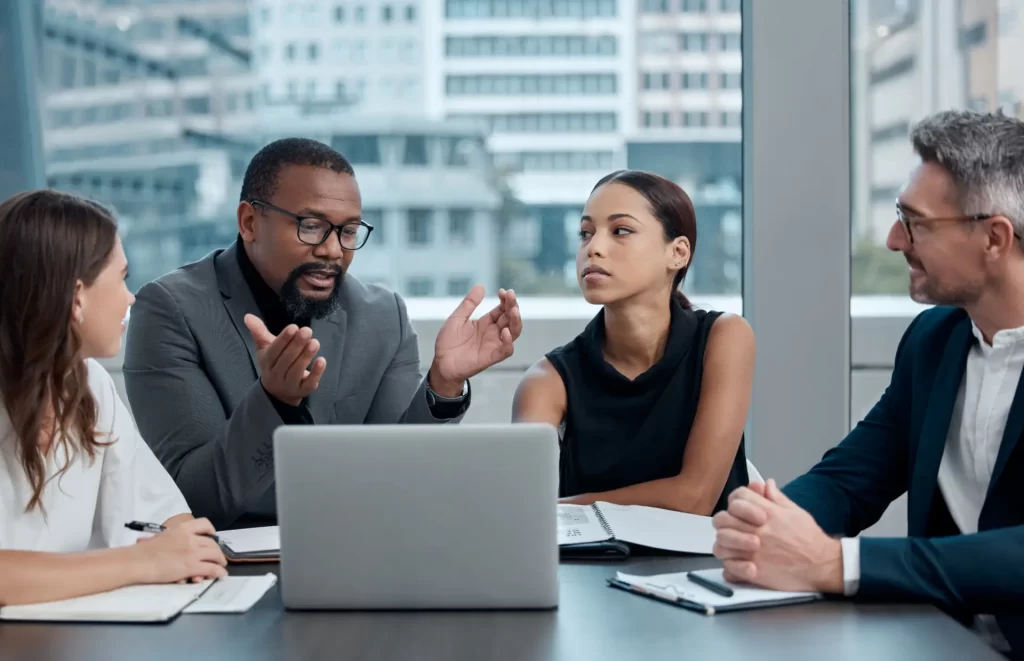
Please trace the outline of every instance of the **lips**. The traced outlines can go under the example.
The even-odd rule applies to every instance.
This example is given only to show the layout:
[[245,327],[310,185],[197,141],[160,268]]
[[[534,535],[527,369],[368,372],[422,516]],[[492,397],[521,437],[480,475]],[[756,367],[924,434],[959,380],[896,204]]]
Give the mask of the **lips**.
[[331,287],[338,276],[338,273],[333,271],[310,271],[303,274],[303,277],[311,284],[317,287]]
[[582,276],[585,277],[592,274],[607,276],[610,276],[610,273],[604,269],[598,266],[594,265],[589,265],[583,269]]

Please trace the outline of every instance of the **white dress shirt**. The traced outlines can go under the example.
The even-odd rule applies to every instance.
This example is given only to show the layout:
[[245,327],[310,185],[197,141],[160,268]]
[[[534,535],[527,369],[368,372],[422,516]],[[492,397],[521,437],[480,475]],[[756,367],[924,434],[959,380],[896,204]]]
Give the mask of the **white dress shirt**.
[[[999,331],[994,336],[991,344],[987,343],[978,328],[971,323],[976,340],[969,351],[964,375],[953,410],[938,474],[938,484],[953,520],[964,535],[977,533],[980,514],[984,504],[1014,396],[1024,368],[1024,327]],[[848,596],[856,593],[860,580],[859,538],[841,539],[844,576],[844,591]],[[996,648],[1006,651],[1009,647],[992,616],[982,615],[977,618],[974,628]]]
[[[99,448],[92,462],[82,451],[73,455],[69,469],[64,475],[47,482],[42,495],[42,509],[25,510],[33,492],[16,453],[16,441],[7,411],[0,405],[0,549],[64,552],[76,552],[96,548],[122,546],[134,543],[140,535],[125,528],[124,524],[133,520],[162,523],[172,516],[190,512],[189,507],[172,479],[140,436],[132,418],[117,393],[111,377],[97,362],[89,360],[88,365],[88,383],[97,404],[97,430],[101,441],[114,441],[111,445]],[[46,458],[46,477],[50,479],[65,463],[68,453],[57,451],[63,445],[53,445]]]

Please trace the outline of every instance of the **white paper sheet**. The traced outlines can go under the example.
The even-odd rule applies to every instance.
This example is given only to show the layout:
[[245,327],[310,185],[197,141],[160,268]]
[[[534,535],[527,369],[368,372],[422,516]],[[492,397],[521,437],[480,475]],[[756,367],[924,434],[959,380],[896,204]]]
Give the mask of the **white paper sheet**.
[[230,576],[219,579],[198,599],[182,611],[190,614],[207,613],[243,613],[251,609],[276,582],[278,578],[272,572],[261,576]]

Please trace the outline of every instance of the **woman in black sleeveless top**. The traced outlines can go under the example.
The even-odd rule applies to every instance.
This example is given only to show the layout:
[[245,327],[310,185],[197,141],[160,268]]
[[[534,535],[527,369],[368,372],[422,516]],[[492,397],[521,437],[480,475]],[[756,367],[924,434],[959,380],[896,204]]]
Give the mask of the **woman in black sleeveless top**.
[[725,508],[729,492],[748,483],[743,435],[752,389],[755,337],[742,316],[693,310],[678,288],[691,261],[696,241],[696,222],[691,200],[677,184],[655,174],[621,170],[602,179],[590,194],[581,223],[576,272],[586,301],[604,306],[577,338],[552,352],[527,372],[515,395],[513,419],[519,422],[546,422],[561,428],[560,493],[563,502],[586,504],[600,500],[627,505],[644,505],[708,515]]

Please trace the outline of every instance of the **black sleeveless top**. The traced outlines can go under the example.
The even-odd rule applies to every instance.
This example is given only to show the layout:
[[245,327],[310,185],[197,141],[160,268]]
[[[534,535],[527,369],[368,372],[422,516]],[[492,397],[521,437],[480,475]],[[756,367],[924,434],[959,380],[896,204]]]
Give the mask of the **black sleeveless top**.
[[[607,491],[678,475],[682,468],[683,455],[695,416],[700,394],[705,350],[712,325],[721,313],[685,309],[673,300],[669,334],[663,358],[632,382],[604,360],[603,351],[605,331],[603,309],[573,341],[551,352],[546,356],[561,376],[567,395],[567,410],[560,446],[560,497]],[[744,443],[742,438],[728,479],[715,507],[716,512],[727,507],[727,495],[734,489],[748,484]]]

